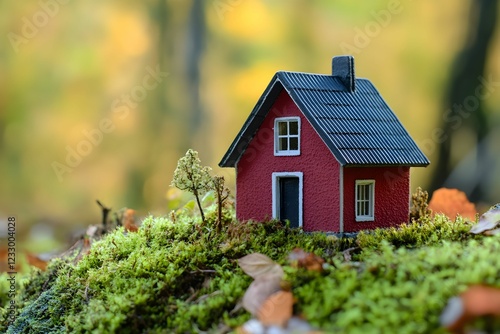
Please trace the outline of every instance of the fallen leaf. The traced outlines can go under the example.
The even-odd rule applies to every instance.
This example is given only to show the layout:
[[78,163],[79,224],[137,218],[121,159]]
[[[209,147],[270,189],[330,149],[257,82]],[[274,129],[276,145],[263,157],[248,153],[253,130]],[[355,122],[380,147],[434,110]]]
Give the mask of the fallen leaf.
[[312,253],[305,252],[305,251],[299,248],[296,248],[289,254],[288,259],[293,267],[302,268],[307,268],[305,269],[321,272],[323,269],[324,260],[320,257]]
[[500,233],[500,228],[495,228],[497,229],[489,230],[485,231],[483,234],[485,235],[492,236]]
[[260,276],[270,274],[278,275],[282,277],[284,273],[282,267],[278,264],[265,255],[260,253],[253,253],[245,256],[237,260],[239,265],[245,273],[255,279]]
[[98,226],[94,225],[89,225],[86,231],[86,235],[89,237],[94,237],[98,231]]
[[137,232],[138,228],[136,224],[135,223],[136,219],[135,214],[135,210],[131,209],[127,209],[124,214],[122,222],[122,224],[127,231],[132,232]]
[[254,316],[257,314],[265,300],[270,296],[275,293],[281,290],[280,284],[282,279],[283,274],[266,274],[259,276],[252,282],[247,290],[244,295],[242,303],[244,308]]
[[469,201],[466,196],[465,193],[457,189],[440,188],[434,191],[428,207],[434,214],[441,213],[451,218],[455,218],[457,214],[460,214],[461,216],[470,220],[474,220],[477,212],[474,204]]
[[292,293],[287,291],[278,291],[266,299],[259,310],[258,314],[258,318],[264,326],[279,326],[284,328],[292,316],[293,310],[294,299]]
[[262,333],[266,332],[264,327],[259,321],[255,319],[252,319],[248,321],[242,326],[237,328],[236,333],[239,334],[247,334]]
[[38,256],[37,255],[26,252],[26,256],[27,260],[30,265],[38,268],[42,270],[43,271],[45,271],[47,267],[48,261],[43,260]]
[[[493,229],[497,226],[500,221],[500,206],[498,203],[488,211],[481,215],[477,224],[472,227],[470,231],[471,233],[478,234]],[[496,234],[498,232],[490,231],[492,234]]]
[[481,285],[473,285],[458,297],[454,297],[450,299],[440,318],[441,325],[453,333],[463,333],[465,327],[476,318],[484,316],[500,316],[500,289]]

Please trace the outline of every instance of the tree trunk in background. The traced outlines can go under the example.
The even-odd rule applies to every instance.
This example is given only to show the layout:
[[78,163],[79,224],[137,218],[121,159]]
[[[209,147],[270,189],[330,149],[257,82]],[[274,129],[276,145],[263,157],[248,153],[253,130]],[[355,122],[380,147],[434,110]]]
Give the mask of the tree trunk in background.
[[[489,128],[487,117],[484,110],[484,105],[480,98],[476,98],[476,89],[481,86],[480,77],[489,78],[484,73],[488,52],[488,47],[492,39],[497,19],[497,0],[472,0],[471,5],[467,36],[464,46],[455,59],[451,69],[451,73],[444,101],[442,128],[444,132],[441,138],[446,139],[441,143],[436,143],[439,147],[439,156],[430,187],[431,191],[441,187],[454,168],[451,161],[451,151],[452,137],[459,135],[465,126],[476,134],[477,144],[481,143],[487,134]],[[477,145],[477,166],[473,177],[481,181],[481,176],[476,174],[484,173],[486,159],[488,152],[486,145]],[[473,190],[467,194],[472,201],[483,200],[484,191],[481,187],[480,183],[476,183]],[[453,187],[460,188],[460,184],[454,184]],[[473,101],[478,101],[478,103],[469,103]]]
[[[204,0],[193,0],[190,16],[188,31],[188,38],[186,42],[187,47],[186,54],[186,67],[188,87],[188,91],[192,93],[189,122],[189,132],[191,135],[187,138],[192,138],[197,134],[203,119],[203,108],[201,103],[200,90],[200,72],[201,62],[204,46],[206,29],[205,25]],[[189,142],[190,146],[193,147],[193,142]],[[208,149],[208,147],[204,147],[204,149]]]

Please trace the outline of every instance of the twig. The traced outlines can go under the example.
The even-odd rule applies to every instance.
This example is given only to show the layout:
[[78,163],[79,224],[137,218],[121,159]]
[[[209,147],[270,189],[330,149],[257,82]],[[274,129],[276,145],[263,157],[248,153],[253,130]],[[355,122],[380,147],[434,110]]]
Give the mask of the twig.
[[87,284],[85,289],[84,296],[87,303],[89,298],[88,292],[90,289],[89,290],[89,285]]
[[243,305],[241,301],[239,302],[235,305],[235,306],[229,313],[229,315],[233,315],[237,312],[243,308]]
[[104,206],[99,200],[96,200],[96,203],[101,207],[102,211],[102,225],[104,229],[104,231],[106,231],[107,223],[107,218],[112,209]]
[[348,262],[352,261],[352,258],[350,252],[355,250],[359,248],[360,247],[352,247],[347,249],[342,252],[344,257],[344,259],[347,263]]
[[191,271],[190,274],[199,273],[214,273],[218,272],[216,270],[212,270],[208,269],[207,270],[197,269],[198,270]]
[[187,298],[185,302],[188,303],[192,302],[195,299],[199,292],[199,290],[197,291],[195,291],[194,290],[191,286],[191,291],[193,291],[194,291],[192,294],[189,298]]
[[210,297],[215,296],[223,293],[221,292],[223,291],[218,290],[216,291],[215,291],[209,294],[204,295],[198,298],[195,302],[196,303],[198,303]]

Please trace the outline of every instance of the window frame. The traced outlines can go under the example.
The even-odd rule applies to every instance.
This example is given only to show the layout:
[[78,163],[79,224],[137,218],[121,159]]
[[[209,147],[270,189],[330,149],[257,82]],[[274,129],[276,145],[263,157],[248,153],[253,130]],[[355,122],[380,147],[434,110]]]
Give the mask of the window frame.
[[[300,155],[301,147],[301,121],[300,117],[279,117],[274,119],[274,156],[296,156]],[[290,138],[297,138],[298,143],[297,146],[297,150],[279,150],[279,138],[287,138],[288,144],[289,146],[290,142]],[[297,122],[298,131],[297,135],[290,135],[289,132],[290,126],[290,122]],[[286,121],[287,125],[287,135],[279,135],[279,124]]]
[[[371,179],[367,179],[363,180],[356,180],[355,185],[355,192],[354,205],[356,222],[369,222],[375,220],[375,180]],[[358,186],[370,186],[369,197],[368,199],[358,197]],[[368,214],[361,214],[358,211],[358,203],[367,201],[369,205],[368,210]]]

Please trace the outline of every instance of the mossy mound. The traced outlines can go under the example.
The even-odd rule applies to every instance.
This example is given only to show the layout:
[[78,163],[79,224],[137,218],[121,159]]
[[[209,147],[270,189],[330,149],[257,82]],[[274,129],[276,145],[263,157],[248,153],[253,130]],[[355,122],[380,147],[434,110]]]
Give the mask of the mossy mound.
[[[479,283],[499,285],[500,259],[494,255],[500,252],[500,239],[496,237],[481,237],[467,233],[471,225],[459,218],[454,222],[443,216],[433,219],[425,218],[397,229],[378,230],[359,234],[357,239],[341,239],[320,233],[310,234],[283,226],[278,222],[252,223],[230,222],[218,233],[211,222],[203,225],[192,222],[192,218],[178,218],[173,222],[165,218],[147,218],[137,233],[128,233],[119,228],[92,245],[90,252],[75,265],[63,260],[53,261],[46,272],[34,271],[27,280],[21,280],[17,301],[21,311],[16,321],[6,333],[174,333],[221,332],[241,324],[251,316],[236,305],[252,280],[239,269],[236,259],[250,253],[259,252],[284,265],[286,276],[297,299],[296,311],[303,314],[312,324],[323,330],[339,333],[376,332],[420,333],[439,332],[438,318],[449,297],[463,291],[468,284]],[[296,246],[325,258],[328,265],[323,273],[291,268],[285,264],[286,255]],[[1,285],[0,297],[5,315],[5,289]],[[347,256],[341,251],[355,247]]]
[[[221,233],[217,233],[211,224],[202,225],[178,218],[175,223],[167,219],[150,217],[145,220],[137,233],[128,233],[120,228],[93,244],[90,251],[76,266],[62,260],[53,261],[45,272],[35,271],[18,291],[18,302],[20,313],[15,323],[8,329],[7,333],[85,333],[94,331],[101,333],[157,333],[215,331],[222,323],[231,326],[244,322],[250,316],[242,309],[232,311],[252,280],[238,268],[236,260],[249,253],[260,252],[278,260],[284,260],[287,253],[297,246],[322,256],[338,252],[340,245],[339,240],[319,233],[309,234],[284,227],[278,222],[256,223],[229,223]],[[3,305],[7,304],[7,298],[2,298]]]

